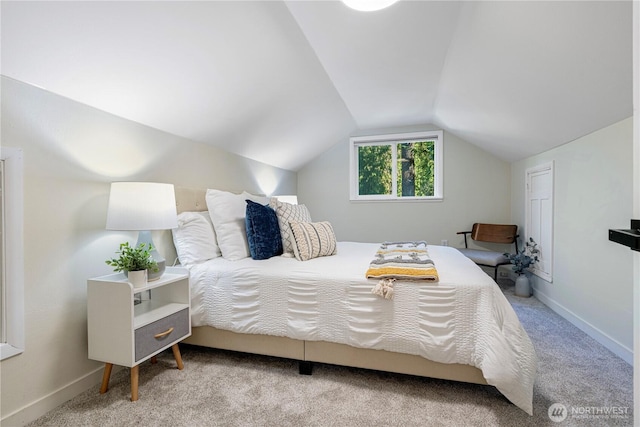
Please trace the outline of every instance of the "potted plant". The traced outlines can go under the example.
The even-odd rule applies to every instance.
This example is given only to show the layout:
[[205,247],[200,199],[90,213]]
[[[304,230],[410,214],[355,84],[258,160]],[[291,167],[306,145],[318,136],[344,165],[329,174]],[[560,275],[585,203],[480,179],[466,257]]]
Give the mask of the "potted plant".
[[505,253],[504,255],[513,265],[512,270],[518,274],[516,281],[515,294],[518,296],[522,296],[529,297],[531,294],[529,280],[527,273],[532,264],[539,261],[538,254],[541,252],[537,248],[537,243],[530,237],[521,251],[515,254]]
[[114,272],[124,272],[132,284],[136,287],[144,286],[147,282],[148,270],[155,272],[159,270],[157,263],[151,256],[151,252],[153,248],[152,244],[141,243],[136,247],[130,246],[128,242],[120,244],[119,250],[115,252],[120,256],[105,261],[107,265],[114,267]]

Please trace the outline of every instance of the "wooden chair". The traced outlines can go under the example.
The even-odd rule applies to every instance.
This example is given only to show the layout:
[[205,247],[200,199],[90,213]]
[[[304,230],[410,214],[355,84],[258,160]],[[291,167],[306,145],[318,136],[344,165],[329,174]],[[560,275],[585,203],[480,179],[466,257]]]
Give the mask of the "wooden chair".
[[478,265],[491,268],[494,268],[494,280],[497,280],[497,271],[499,266],[510,264],[510,262],[503,252],[485,250],[469,249],[468,247],[467,236],[469,233],[474,241],[505,244],[515,244],[516,253],[518,253],[517,237],[518,238],[516,225],[487,224],[483,223],[474,223],[471,231],[464,231],[456,233],[458,234],[464,234],[465,248],[458,250]]

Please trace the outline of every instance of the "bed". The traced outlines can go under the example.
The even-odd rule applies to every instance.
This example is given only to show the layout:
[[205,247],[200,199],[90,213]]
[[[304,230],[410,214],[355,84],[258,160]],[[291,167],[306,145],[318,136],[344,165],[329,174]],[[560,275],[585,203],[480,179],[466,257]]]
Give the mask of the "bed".
[[[533,346],[511,306],[493,280],[471,261],[454,248],[428,245],[429,254],[438,270],[438,282],[400,281],[394,282],[394,298],[389,301],[370,292],[377,281],[365,278],[365,272],[380,245],[376,243],[337,242],[337,253],[300,262],[294,257],[276,256],[262,261],[248,257],[232,260],[218,256],[203,262],[189,263],[192,305],[192,336],[184,342],[195,345],[295,359],[301,362],[301,373],[310,373],[311,362],[326,363],[495,386],[510,401],[531,415],[533,389],[537,360]],[[205,190],[176,187],[178,213],[208,211]]]

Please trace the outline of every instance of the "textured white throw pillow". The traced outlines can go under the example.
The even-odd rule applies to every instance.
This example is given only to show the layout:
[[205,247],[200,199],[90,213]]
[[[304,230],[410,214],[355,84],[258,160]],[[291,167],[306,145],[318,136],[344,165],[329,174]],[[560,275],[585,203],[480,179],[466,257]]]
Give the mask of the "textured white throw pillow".
[[334,230],[329,222],[325,221],[316,223],[302,222],[291,222],[290,227],[295,243],[294,250],[295,256],[298,260],[303,261],[318,257],[334,255],[337,253],[337,245]]
[[246,210],[246,198],[263,205],[269,202],[266,197],[256,196],[246,192],[240,194],[236,194],[225,191],[212,189],[208,189],[206,193],[206,201],[208,209],[214,228],[219,246],[223,257],[229,260],[238,260],[250,256],[245,224]]
[[215,234],[208,211],[203,212],[182,212],[177,217],[178,227],[172,230],[174,244],[179,260],[182,265],[190,265],[196,263],[203,262],[220,256],[221,253],[217,243]]
[[294,257],[294,252],[293,245],[295,244],[289,224],[292,222],[311,222],[311,217],[309,211],[305,205],[296,205],[280,201],[275,198],[271,198],[269,202],[270,206],[275,210],[279,225],[283,246],[283,253],[285,256]]

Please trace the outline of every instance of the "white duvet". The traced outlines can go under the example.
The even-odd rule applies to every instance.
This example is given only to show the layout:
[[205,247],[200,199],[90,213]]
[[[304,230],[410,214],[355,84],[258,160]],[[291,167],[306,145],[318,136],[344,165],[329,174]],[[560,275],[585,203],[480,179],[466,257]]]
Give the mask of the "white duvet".
[[248,258],[232,262],[219,257],[204,263],[187,266],[191,272],[192,326],[206,325],[242,333],[263,334],[313,341],[328,341],[364,348],[371,348],[418,355],[437,362],[468,364],[481,369],[487,382],[495,387],[517,406],[532,415],[532,396],[537,360],[533,346],[511,306],[493,280],[471,261],[454,248],[429,245],[428,249],[439,275],[439,282],[399,281],[395,283],[395,300],[386,300],[372,294],[371,290],[377,281],[365,278],[365,272],[380,244],[339,242],[337,255],[302,262],[293,258],[279,257],[258,261]]

